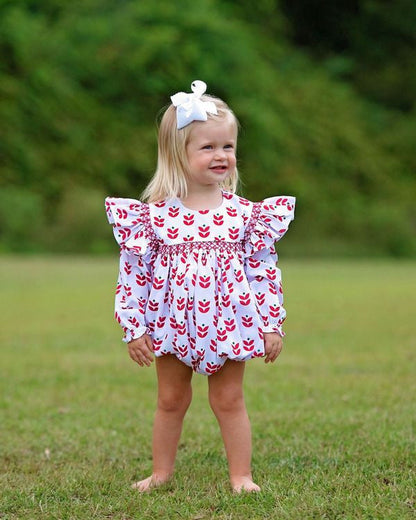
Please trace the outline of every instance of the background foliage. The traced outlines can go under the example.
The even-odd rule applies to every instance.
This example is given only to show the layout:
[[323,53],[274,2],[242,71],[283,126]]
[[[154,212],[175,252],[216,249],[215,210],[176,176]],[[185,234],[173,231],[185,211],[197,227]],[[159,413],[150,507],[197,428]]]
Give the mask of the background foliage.
[[154,170],[156,158],[156,117],[173,92],[188,89],[193,78],[206,80],[210,92],[226,99],[243,124],[238,148],[243,195],[257,200],[280,192],[298,196],[296,232],[288,236],[286,250],[294,254],[326,254],[415,256],[416,252],[416,217],[413,198],[416,191],[415,122],[416,69],[414,61],[416,5],[410,0],[386,3],[381,0],[330,3],[259,0],[254,4],[240,1],[186,0],[153,2],[96,0],[65,2],[61,0],[3,0],[0,4],[0,251],[106,252],[114,247],[102,207],[105,194],[138,197]]

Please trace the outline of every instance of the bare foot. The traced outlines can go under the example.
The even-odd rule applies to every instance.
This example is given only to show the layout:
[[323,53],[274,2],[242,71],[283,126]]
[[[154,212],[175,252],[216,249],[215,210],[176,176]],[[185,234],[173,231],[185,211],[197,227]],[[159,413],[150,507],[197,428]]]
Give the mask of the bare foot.
[[250,477],[237,477],[239,478],[234,478],[231,480],[231,484],[234,492],[236,493],[247,492],[257,492],[261,491],[261,489],[258,485],[254,483]]
[[137,490],[142,493],[144,492],[148,492],[152,489],[158,487],[167,482],[171,478],[168,476],[162,477],[158,475],[152,474],[151,476],[143,480],[136,482],[131,485],[132,488]]

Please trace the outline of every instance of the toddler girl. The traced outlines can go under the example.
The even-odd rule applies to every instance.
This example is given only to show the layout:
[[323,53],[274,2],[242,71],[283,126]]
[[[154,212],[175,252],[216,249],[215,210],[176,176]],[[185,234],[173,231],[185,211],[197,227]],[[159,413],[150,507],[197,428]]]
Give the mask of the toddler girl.
[[225,446],[232,489],[237,492],[261,490],[251,479],[251,431],[243,394],[243,378],[246,360],[265,356],[265,363],[274,362],[282,349],[282,325],[285,318],[280,271],[276,266],[277,256],[273,244],[284,235],[294,215],[295,197],[281,196],[254,203],[235,194],[237,182],[236,155],[238,122],[230,108],[220,99],[205,95],[206,84],[195,80],[191,95],[181,92],[171,97],[172,103],[163,115],[159,130],[157,171],[144,193],[145,203],[134,199],[106,198],[106,209],[115,237],[121,248],[120,269],[116,292],[115,317],[122,327],[131,358],[141,366],[149,366],[155,357],[158,383],[158,396],[153,435],[153,472],[149,477],[132,485],[142,492],[166,482],[172,475],[183,421],[192,397],[191,380],[194,371],[208,376],[209,402],[219,424]]

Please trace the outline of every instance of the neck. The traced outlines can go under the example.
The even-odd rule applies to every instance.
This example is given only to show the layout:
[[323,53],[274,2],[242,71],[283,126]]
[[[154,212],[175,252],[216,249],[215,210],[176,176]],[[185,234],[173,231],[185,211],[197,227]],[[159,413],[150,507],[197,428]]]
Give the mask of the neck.
[[192,209],[214,209],[221,205],[222,201],[222,190],[219,185],[214,186],[188,186],[188,191],[187,196],[182,199],[184,205]]

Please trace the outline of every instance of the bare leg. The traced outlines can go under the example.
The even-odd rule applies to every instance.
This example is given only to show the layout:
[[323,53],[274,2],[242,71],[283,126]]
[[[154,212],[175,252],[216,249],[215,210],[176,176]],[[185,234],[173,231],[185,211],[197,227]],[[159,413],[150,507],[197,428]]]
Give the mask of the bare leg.
[[153,470],[152,475],[145,479],[135,483],[132,487],[142,492],[147,491],[154,487],[162,484],[169,480],[173,473],[178,444],[182,429],[183,420],[192,398],[191,380],[192,376],[192,369],[180,361],[173,355],[168,355],[156,359],[156,365],[158,380],[158,400],[153,429]]
[[235,492],[248,491],[260,491],[260,487],[253,482],[251,471],[251,454],[252,450],[251,437],[251,428],[244,401],[243,390],[243,380],[245,363],[228,360],[220,371],[208,378],[209,386],[209,400],[220,426],[228,461],[231,486]]

